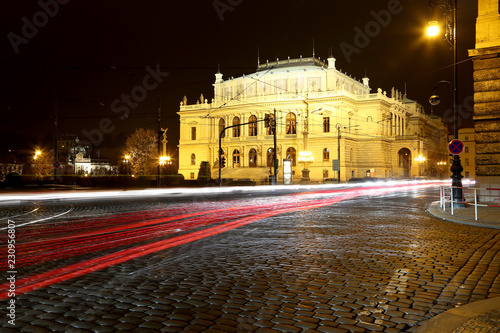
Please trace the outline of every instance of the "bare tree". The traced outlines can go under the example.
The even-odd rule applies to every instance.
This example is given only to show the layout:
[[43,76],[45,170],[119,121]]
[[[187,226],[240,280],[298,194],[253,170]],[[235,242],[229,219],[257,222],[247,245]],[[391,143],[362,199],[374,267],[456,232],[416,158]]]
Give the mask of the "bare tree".
[[127,138],[124,149],[122,153],[130,156],[131,169],[133,174],[138,175],[151,175],[154,171],[158,163],[158,155],[157,136],[156,132],[150,129],[146,129],[139,128]]

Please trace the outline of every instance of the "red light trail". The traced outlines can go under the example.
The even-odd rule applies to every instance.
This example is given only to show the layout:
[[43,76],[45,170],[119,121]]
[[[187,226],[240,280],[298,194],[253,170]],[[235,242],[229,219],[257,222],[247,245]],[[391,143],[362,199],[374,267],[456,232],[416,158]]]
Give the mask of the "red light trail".
[[[170,248],[220,234],[256,221],[286,213],[323,207],[345,200],[364,195],[378,195],[391,192],[433,186],[437,184],[430,184],[409,186],[405,185],[386,187],[381,186],[366,188],[341,189],[299,193],[282,197],[278,197],[280,201],[259,205],[238,206],[186,213],[186,207],[173,210],[162,210],[150,213],[144,212],[120,215],[101,219],[101,223],[97,220],[90,222],[94,227],[101,226],[100,230],[88,231],[88,227],[79,223],[76,229],[85,231],[75,235],[75,230],[67,231],[57,227],[52,230],[42,230],[50,239],[29,241],[18,245],[16,267],[20,267],[94,252],[147,241],[153,241],[116,252],[55,269],[16,281],[16,295],[22,294],[134,259]],[[176,233],[183,234],[160,240],[153,240]],[[28,230],[25,236],[36,237],[32,230]],[[8,290],[8,283],[0,285],[0,290]],[[6,270],[6,263],[0,263],[0,270]],[[0,294],[0,299],[7,299],[7,292]],[[322,198],[317,197],[333,194],[337,196]],[[166,217],[158,217],[158,213],[171,215]],[[203,209],[202,204],[195,209]],[[58,232],[64,234],[57,237]],[[106,224],[102,228],[103,220]],[[194,229],[201,229],[186,233]]]

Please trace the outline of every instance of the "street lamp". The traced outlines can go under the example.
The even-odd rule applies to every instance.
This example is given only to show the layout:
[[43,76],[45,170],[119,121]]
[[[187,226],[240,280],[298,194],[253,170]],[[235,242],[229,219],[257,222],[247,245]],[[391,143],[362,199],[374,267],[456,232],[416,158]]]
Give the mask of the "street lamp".
[[[453,47],[453,60],[454,76],[452,88],[453,103],[452,104],[454,116],[454,138],[458,140],[458,61],[457,32],[457,4],[458,0],[430,0],[429,5],[433,11],[436,7],[440,7],[443,11],[447,18],[445,40]],[[452,186],[456,188],[453,189],[453,196],[458,201],[462,201],[462,174],[463,168],[461,164],[459,155],[453,155],[453,162],[451,167],[452,177]],[[429,23],[428,34],[436,36],[439,32],[437,28],[437,21],[435,24],[431,24],[433,21]],[[435,105],[439,104],[439,97],[434,94],[430,100],[431,104]]]
[[415,158],[415,162],[418,162],[419,168],[419,178],[421,175],[421,167],[422,163],[426,161],[426,158],[421,155],[419,155],[419,156]]
[[303,163],[304,164],[304,168],[302,171],[302,181],[309,181],[310,179],[308,165],[314,161],[314,158],[311,151],[301,151],[300,153],[299,151],[298,161],[299,163]]
[[35,151],[34,160],[35,160],[43,153],[39,150],[37,150]]

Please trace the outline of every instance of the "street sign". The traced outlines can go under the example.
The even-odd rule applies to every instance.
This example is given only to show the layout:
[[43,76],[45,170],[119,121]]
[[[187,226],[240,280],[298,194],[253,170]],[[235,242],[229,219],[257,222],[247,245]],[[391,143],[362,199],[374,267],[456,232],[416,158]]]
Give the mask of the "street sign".
[[60,162],[59,161],[55,161],[53,164],[53,166],[56,170],[57,169],[60,167]]
[[462,153],[464,150],[465,145],[464,144],[461,140],[455,139],[449,143],[448,149],[450,153],[454,155],[458,155]]
[[332,161],[332,167],[333,171],[339,171],[340,167],[339,160],[337,159],[333,160]]

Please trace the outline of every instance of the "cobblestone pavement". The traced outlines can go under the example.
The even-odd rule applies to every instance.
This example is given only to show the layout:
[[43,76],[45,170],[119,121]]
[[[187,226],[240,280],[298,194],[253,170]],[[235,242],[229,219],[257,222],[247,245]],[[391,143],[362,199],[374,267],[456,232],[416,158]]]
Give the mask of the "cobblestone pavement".
[[[438,189],[431,189],[350,199],[327,207],[274,216],[218,235],[179,246],[27,293],[16,298],[16,327],[7,324],[6,301],[1,308],[2,332],[179,332],[399,332],[416,330],[421,322],[449,309],[478,300],[500,296],[500,231],[443,221],[426,214],[424,208],[437,197]],[[67,259],[51,265],[59,266],[72,260]]]

